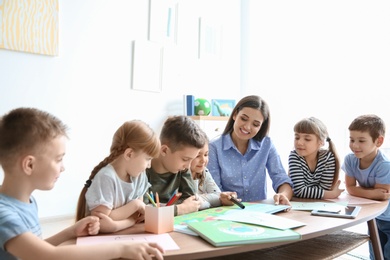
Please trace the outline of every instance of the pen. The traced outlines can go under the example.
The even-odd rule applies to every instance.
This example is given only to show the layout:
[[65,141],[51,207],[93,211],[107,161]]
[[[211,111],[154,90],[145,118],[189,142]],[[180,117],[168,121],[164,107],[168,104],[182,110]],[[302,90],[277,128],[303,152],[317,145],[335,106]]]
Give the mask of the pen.
[[149,193],[146,193],[147,196],[149,200],[153,205],[153,206],[157,207],[156,203],[154,201]]
[[245,205],[244,205],[235,198],[236,197],[231,196],[230,201],[231,201],[242,209],[246,208],[245,207]]

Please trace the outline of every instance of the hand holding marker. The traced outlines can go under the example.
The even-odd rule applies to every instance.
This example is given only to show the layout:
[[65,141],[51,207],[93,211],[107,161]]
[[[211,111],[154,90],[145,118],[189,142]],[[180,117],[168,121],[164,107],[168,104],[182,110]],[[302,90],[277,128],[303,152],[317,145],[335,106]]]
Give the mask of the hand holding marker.
[[245,205],[243,204],[235,198],[236,197],[231,196],[230,201],[231,201],[242,209],[246,208],[245,207]]

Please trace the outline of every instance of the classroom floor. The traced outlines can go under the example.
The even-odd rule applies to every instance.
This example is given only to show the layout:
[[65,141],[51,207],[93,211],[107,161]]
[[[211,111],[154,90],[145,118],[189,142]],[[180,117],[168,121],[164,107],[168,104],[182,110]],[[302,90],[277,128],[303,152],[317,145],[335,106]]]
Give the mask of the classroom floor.
[[[367,242],[362,245],[349,252],[348,253],[337,258],[335,259],[340,260],[368,260],[370,259],[369,255],[368,242]],[[354,232],[363,234],[367,234],[367,223],[363,223],[347,229],[346,230]]]
[[[44,238],[51,237],[49,236],[53,235],[74,223],[73,217],[61,217],[54,220],[43,220],[41,223],[43,235]],[[344,255],[341,256],[335,259],[337,260],[369,260],[369,255],[368,244],[366,243],[362,245]],[[363,223],[347,229],[346,230],[358,233],[367,234],[367,223]]]

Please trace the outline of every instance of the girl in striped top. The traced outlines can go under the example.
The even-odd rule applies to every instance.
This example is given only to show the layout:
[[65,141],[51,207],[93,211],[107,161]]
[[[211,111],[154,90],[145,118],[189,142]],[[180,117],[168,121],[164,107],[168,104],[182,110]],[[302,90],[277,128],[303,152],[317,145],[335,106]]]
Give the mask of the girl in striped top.
[[[294,141],[294,150],[290,153],[288,161],[289,171],[289,175],[294,185],[294,196],[301,198],[322,199],[326,199],[337,198],[344,190],[339,187],[341,182],[338,178],[340,165],[338,156],[334,144],[329,137],[327,129],[323,122],[316,118],[315,117],[305,118],[295,124],[294,129],[295,136]],[[322,148],[328,141],[328,149]]]

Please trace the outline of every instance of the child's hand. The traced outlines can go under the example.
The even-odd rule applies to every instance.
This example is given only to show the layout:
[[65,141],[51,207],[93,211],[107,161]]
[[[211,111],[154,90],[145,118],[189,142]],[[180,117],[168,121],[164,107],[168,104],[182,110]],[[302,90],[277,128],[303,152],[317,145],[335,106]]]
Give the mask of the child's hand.
[[95,235],[98,234],[100,227],[100,225],[99,218],[95,216],[89,216],[80,220],[74,224],[74,232],[76,237],[91,235]]
[[345,189],[340,189],[340,186],[341,182],[342,181],[338,180],[332,189],[333,190],[327,191],[325,191],[324,194],[323,199],[331,199],[338,198],[340,195],[344,190]]
[[183,201],[181,204],[177,205],[178,213],[178,215],[180,215],[198,211],[200,207],[202,201],[196,198],[198,197],[195,196],[191,196]]
[[128,243],[124,244],[124,248],[123,252],[122,257],[132,259],[152,259],[151,255],[152,256],[153,256],[158,260],[163,260],[163,255],[164,251],[162,247],[156,243],[150,242],[149,243],[143,242],[131,242],[133,243]]
[[145,206],[146,206],[144,202],[139,199],[134,199],[136,200],[133,200],[129,203],[134,203],[136,207],[138,212],[142,215],[146,214],[145,213]]
[[[232,196],[233,197],[237,198],[237,193],[235,192],[221,192],[220,194],[220,198],[222,205],[229,206],[231,206],[235,204],[230,200]],[[236,199],[239,201],[241,201],[241,199]]]
[[96,212],[95,215],[101,220],[99,220],[102,224],[102,228],[101,226],[100,232],[105,233],[109,232],[113,232],[117,230],[118,229],[117,226],[116,222],[110,217],[105,214],[100,212]]
[[145,217],[145,215],[143,214],[138,213],[140,212],[136,212],[131,216],[129,217],[133,219],[135,223],[142,223],[144,221]]
[[376,188],[372,191],[374,191],[374,198],[372,199],[383,200],[389,200],[390,198],[390,192],[389,194],[388,190],[381,188]]

